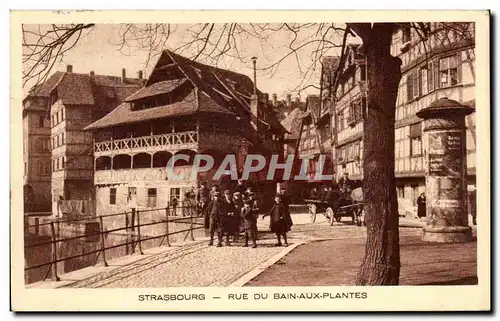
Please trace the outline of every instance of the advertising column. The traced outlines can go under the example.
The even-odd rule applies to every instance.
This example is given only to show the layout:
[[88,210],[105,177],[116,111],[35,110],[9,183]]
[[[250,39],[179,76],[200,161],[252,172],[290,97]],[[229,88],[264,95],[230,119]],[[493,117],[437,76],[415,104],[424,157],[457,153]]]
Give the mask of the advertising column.
[[431,242],[465,242],[472,239],[472,228],[468,226],[467,211],[466,158],[466,138],[465,116],[473,112],[473,108],[464,106],[457,102],[446,98],[441,98],[434,102],[428,107],[418,112],[417,116],[424,119],[424,130],[427,141],[428,151],[425,156],[427,165],[425,169],[427,208],[427,223],[424,227],[423,240]]

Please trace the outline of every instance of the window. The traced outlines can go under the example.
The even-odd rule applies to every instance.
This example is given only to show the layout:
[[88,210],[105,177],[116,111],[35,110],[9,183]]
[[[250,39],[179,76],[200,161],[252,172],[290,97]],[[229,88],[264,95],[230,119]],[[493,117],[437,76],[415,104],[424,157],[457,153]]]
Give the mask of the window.
[[344,113],[342,110],[338,115],[338,125],[339,131],[342,131],[344,128]]
[[112,205],[116,204],[116,188],[110,188],[109,192],[110,190],[109,204],[113,204]]
[[422,129],[421,124],[423,123],[418,123],[410,126],[410,138],[411,142],[410,143],[410,156],[421,156],[422,154]]
[[447,87],[454,86],[458,84],[458,69],[457,56],[453,55],[439,60],[439,83],[441,88]]
[[65,120],[64,119],[64,109],[61,109],[61,121]]
[[404,27],[402,31],[402,40],[403,44],[404,44],[411,41],[411,28],[409,27]]
[[416,98],[420,95],[422,83],[421,74],[420,76],[419,68],[408,75],[407,76],[407,93],[408,101],[410,101]]
[[148,188],[148,194],[147,207],[156,207],[157,205],[157,192],[156,188]]
[[330,137],[330,128],[328,124],[326,125],[325,125],[320,128],[320,132],[321,138],[323,142],[329,139]]
[[38,125],[38,127],[43,128],[44,126],[44,116],[39,116]]
[[61,168],[64,169],[65,167],[65,159],[64,155],[61,159]]
[[171,188],[170,191],[170,201],[171,203],[174,198],[176,198],[179,202],[180,198],[180,188]]
[[53,114],[51,117],[51,124],[53,128],[56,124],[55,121],[55,117]]
[[55,165],[55,161],[53,158],[52,163],[52,170],[54,171],[56,169]]
[[129,201],[133,199],[131,198],[135,198],[137,194],[137,188],[135,187],[128,187],[128,191],[127,200]]
[[61,133],[61,145],[65,144],[64,143],[64,133]]
[[26,177],[28,170],[28,163],[26,162],[24,162],[24,174]]

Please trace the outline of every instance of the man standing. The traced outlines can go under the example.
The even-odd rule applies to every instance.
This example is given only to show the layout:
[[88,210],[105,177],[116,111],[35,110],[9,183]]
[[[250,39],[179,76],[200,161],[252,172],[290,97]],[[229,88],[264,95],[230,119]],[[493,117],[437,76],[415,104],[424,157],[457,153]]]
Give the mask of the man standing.
[[217,230],[218,242],[217,247],[222,247],[222,232],[223,232],[221,224],[221,220],[224,214],[223,212],[221,200],[219,198],[221,193],[217,192],[213,192],[213,198],[210,202],[207,208],[206,214],[209,218],[210,239],[209,246],[213,246],[214,235]]
[[247,247],[248,243],[250,236],[252,239],[253,244],[252,248],[256,248],[257,247],[256,240],[256,236],[254,232],[255,230],[257,219],[254,215],[253,211],[251,207],[251,202],[248,198],[244,203],[244,207],[241,210],[241,216],[243,220],[243,225],[245,232],[245,244],[242,246]]
[[226,240],[225,245],[230,246],[229,236],[233,236],[234,237],[236,233],[236,228],[238,227],[238,223],[236,215],[236,207],[232,199],[232,195],[229,190],[225,190],[224,195],[225,197],[223,203],[223,208],[222,231],[226,236]]
[[473,222],[473,225],[477,225],[477,220],[476,201],[477,203],[476,196],[476,190],[475,186],[471,192],[470,192],[469,196],[471,207],[471,214]]
[[246,189],[246,187],[242,179],[239,179],[237,183],[237,186],[235,188],[235,192],[239,192],[242,196],[245,193]]
[[240,214],[241,214],[241,209],[243,208],[244,204],[242,197],[242,194],[239,192],[235,192],[233,195],[233,201],[235,205],[236,209],[236,214],[237,226],[234,239],[234,242],[237,242],[238,240],[239,235],[243,228],[243,220]]
[[[247,195],[246,200],[248,200],[250,202],[252,210],[253,216],[257,218],[260,210],[258,200],[257,201],[256,196],[252,191],[250,187],[249,190],[247,188]],[[257,240],[258,238],[258,232],[257,225],[256,223],[253,227],[254,231],[255,232],[253,232]]]
[[215,184],[211,186],[211,190],[209,194],[210,196],[210,200],[214,200],[213,199],[214,194],[219,192],[219,190],[218,185]]
[[351,192],[352,188],[352,182],[349,177],[349,173],[345,171],[343,177],[341,177],[338,184],[342,193],[347,193]]
[[206,185],[208,183],[204,182],[201,182],[200,186],[197,193],[196,200],[199,209],[201,209],[201,215],[205,216],[205,212],[207,207],[210,200],[210,193]]

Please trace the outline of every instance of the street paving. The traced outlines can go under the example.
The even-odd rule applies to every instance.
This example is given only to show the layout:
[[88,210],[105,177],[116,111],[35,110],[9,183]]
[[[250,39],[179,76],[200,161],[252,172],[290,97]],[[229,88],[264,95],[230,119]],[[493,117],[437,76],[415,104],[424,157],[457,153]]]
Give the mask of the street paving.
[[[226,286],[232,283],[273,256],[281,252],[285,248],[273,246],[276,241],[275,236],[267,231],[269,222],[268,218],[264,220],[259,219],[259,237],[257,249],[242,247],[242,242],[228,246],[219,247],[209,246],[207,240],[203,242],[180,247],[175,250],[149,256],[127,265],[121,266],[89,278],[68,285],[65,287],[80,288],[133,288]],[[331,226],[319,216],[315,223],[311,223],[307,214],[297,214],[292,216],[295,223],[289,236],[290,245],[298,241],[327,238],[342,239],[358,239],[366,237],[366,228],[353,225],[347,219]],[[415,228],[400,228],[401,235],[417,236],[421,234],[421,229]]]

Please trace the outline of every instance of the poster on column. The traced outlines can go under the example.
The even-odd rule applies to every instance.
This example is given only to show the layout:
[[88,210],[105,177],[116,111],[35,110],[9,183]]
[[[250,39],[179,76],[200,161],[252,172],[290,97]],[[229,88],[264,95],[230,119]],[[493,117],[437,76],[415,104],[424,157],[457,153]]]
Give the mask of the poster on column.
[[463,169],[463,159],[465,156],[462,152],[462,132],[437,132],[435,133],[429,133],[429,174],[432,176],[445,176],[460,177]]

